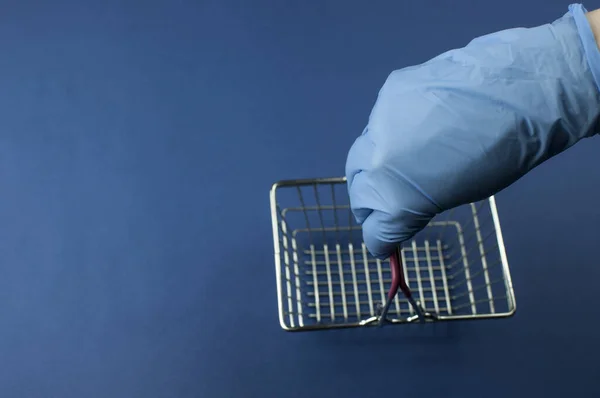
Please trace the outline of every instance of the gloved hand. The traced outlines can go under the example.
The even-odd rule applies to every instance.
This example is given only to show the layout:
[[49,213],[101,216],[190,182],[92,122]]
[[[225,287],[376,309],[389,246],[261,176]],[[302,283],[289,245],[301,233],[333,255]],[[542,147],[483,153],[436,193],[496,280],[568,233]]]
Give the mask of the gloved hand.
[[484,199],[500,191],[546,160],[560,153],[584,138],[597,134],[600,111],[600,94],[595,76],[600,78],[600,54],[581,5],[572,5],[566,15],[550,24],[527,29],[523,28],[505,30],[475,39],[465,47],[447,52],[423,64],[392,72],[381,90],[364,131],[349,151],[346,168],[351,207],[356,220],[362,224],[364,241],[371,254],[380,259],[388,257],[399,243],[409,239],[426,226],[435,215],[456,206]]

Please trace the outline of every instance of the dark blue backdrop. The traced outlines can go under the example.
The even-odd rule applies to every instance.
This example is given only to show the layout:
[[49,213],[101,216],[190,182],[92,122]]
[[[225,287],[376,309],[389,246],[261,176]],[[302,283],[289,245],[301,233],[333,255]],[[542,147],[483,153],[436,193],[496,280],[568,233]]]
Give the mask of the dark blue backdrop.
[[530,26],[552,21],[567,11],[568,2],[543,0],[473,1],[250,1],[87,1],[63,2],[3,1],[0,21],[0,397],[18,397],[370,397],[378,393],[410,397],[599,397],[598,322],[600,210],[600,139],[592,139],[555,158],[497,196],[517,298],[518,314],[507,320],[376,330],[294,334],[283,332],[278,325],[268,189],[278,179],[343,175],[346,151],[364,126],[380,86],[391,70],[418,63],[483,34],[514,26]]

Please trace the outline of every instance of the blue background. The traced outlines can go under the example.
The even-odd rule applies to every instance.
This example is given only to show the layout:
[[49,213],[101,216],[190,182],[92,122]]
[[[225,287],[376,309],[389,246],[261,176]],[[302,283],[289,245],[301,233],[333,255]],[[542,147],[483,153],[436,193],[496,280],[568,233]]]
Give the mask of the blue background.
[[477,1],[250,1],[89,1],[67,2],[3,1],[0,22],[0,397],[365,397],[380,394],[414,397],[600,396],[598,326],[600,190],[600,139],[590,139],[540,167],[497,196],[517,300],[517,315],[507,320],[318,333],[285,333],[278,325],[268,190],[279,179],[343,175],[347,150],[363,128],[378,91],[391,70],[422,62],[450,48],[461,47],[476,36],[515,26],[532,26],[552,21],[567,12],[567,2],[541,0]]

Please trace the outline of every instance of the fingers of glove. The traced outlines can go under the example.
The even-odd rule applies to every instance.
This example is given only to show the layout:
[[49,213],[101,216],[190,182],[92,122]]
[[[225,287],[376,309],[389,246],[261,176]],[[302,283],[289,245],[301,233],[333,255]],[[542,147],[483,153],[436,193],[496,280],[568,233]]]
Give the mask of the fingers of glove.
[[414,209],[423,208],[420,203],[427,205],[424,198],[416,191],[412,185],[400,179],[392,179],[384,173],[378,170],[373,172],[365,171],[355,174],[349,189],[351,205],[354,212],[362,217],[363,239],[367,248],[372,255],[382,259],[388,257],[393,251],[397,245],[409,239],[426,226],[435,213],[426,213]]
[[[352,190],[351,187],[353,186],[356,176],[363,172],[369,170],[369,165],[373,156],[374,149],[374,145],[366,135],[368,130],[366,128],[362,135],[357,138],[349,151],[347,158],[345,171],[350,195],[351,207],[352,212],[356,220],[361,225],[371,212],[373,210],[367,207],[363,207],[354,204],[355,201],[351,192],[357,192],[354,196],[361,195],[361,191]],[[365,202],[360,200],[355,203],[363,203]]]
[[372,211],[363,224],[363,239],[368,250],[374,257],[382,260],[388,258],[401,243],[410,239],[427,225],[432,218],[426,215],[421,215],[405,210],[394,216],[381,211]]

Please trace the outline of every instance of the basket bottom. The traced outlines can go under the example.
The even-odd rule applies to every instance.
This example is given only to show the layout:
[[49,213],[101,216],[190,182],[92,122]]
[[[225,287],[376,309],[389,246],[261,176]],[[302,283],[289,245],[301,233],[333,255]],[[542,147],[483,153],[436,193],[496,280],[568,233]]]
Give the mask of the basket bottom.
[[[288,295],[285,319],[291,329],[361,326],[370,318],[377,316],[385,300],[391,284],[391,274],[388,261],[381,261],[369,255],[363,242],[356,245],[348,244],[317,245],[309,244],[286,257],[285,267]],[[445,320],[494,315],[498,313],[498,300],[503,299],[506,303],[506,295],[502,296],[503,288],[495,292],[492,288],[492,274],[488,262],[476,252],[470,259],[458,227],[456,235],[443,242],[439,239],[429,239],[413,240],[401,249],[406,279],[415,299],[424,310],[435,317],[427,320]],[[394,323],[414,322],[416,313],[406,298],[400,292],[393,301],[387,316]],[[299,247],[294,240],[294,247]]]

